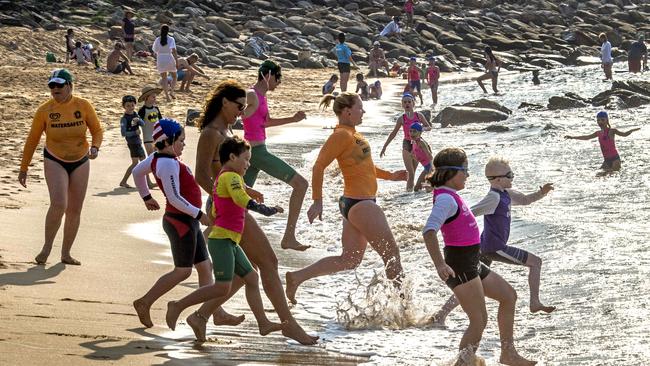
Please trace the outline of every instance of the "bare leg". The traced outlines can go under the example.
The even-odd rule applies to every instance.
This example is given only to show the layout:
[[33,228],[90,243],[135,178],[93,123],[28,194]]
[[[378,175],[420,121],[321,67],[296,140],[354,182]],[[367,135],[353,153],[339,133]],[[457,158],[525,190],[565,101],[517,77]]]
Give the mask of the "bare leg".
[[431,321],[433,325],[437,326],[444,327],[446,318],[459,304],[458,300],[455,295],[452,294],[438,312],[432,316]]
[[217,304],[219,306],[228,299],[226,296],[229,292],[231,282],[215,282],[214,284],[201,287],[177,301],[171,301],[167,303],[166,323],[170,329],[175,330],[176,322],[182,311],[190,306],[205,302],[209,300],[218,299]]
[[70,175],[68,189],[68,203],[66,207],[61,256],[61,261],[66,264],[77,265],[82,264],[72,257],[70,253],[73,244],[79,229],[81,212],[86,193],[90,169],[90,163],[87,161],[75,169]]
[[485,305],[485,300],[483,290],[483,286],[478,276],[470,281],[457,286],[452,290],[458,299],[461,306],[469,318],[469,325],[464,333],[459,346],[460,352],[469,348],[472,353],[476,351],[481,340],[483,332],[487,323],[487,313]]
[[177,73],[175,72],[170,72],[170,74],[172,77],[172,79],[170,87],[170,93],[169,93],[172,98],[175,99],[174,89],[177,82]]
[[50,203],[45,220],[45,238],[43,246],[40,252],[35,258],[35,262],[39,264],[45,264],[53,246],[53,242],[59,229],[65,212],[67,208],[68,200],[68,192],[69,178],[67,173],[61,165],[45,157],[44,162],[44,172],[50,199]]
[[498,79],[498,75],[491,75],[492,88],[495,95],[496,94],[498,93],[497,86]]
[[542,262],[541,258],[529,253],[525,264],[529,269],[528,281],[530,290],[530,302],[529,306],[532,313],[542,311],[549,313],[555,310],[555,306],[544,306],[539,299],[539,293],[541,270]]
[[507,365],[525,366],[534,365],[538,362],[527,360],[518,354],[513,342],[513,333],[515,305],[517,298],[517,294],[513,288],[495,272],[491,272],[482,282],[485,295],[498,301],[499,302],[498,317],[497,315],[501,344],[501,351],[500,362]]
[[185,90],[186,92],[190,92],[190,88],[192,83],[194,79],[197,74],[192,71],[188,73],[190,74],[188,76],[186,73],[187,84],[186,82]]
[[402,155],[404,163],[405,168],[408,173],[408,178],[406,186],[406,191],[409,192],[413,191],[414,183],[414,176],[416,167],[413,163],[414,159],[412,153],[402,149]]
[[416,192],[422,189],[422,185],[428,172],[427,171],[423,169],[418,178],[415,184],[414,189]]
[[483,91],[485,93],[487,93],[487,90],[484,85],[482,81],[485,80],[489,79],[491,78],[491,74],[487,73],[477,78],[476,80]]
[[[238,325],[245,319],[245,315],[235,316],[228,313],[220,306],[213,312],[213,320],[215,325]],[[199,286],[201,287],[214,284],[212,261],[206,260],[195,265],[198,274]],[[237,276],[233,281],[238,283],[236,289],[240,289],[242,280]]]
[[127,61],[125,61],[124,64],[125,69],[130,75],[134,75],[134,74],[130,66],[130,63]]
[[247,302],[257,321],[260,334],[262,335],[266,335],[272,332],[283,330],[283,324],[274,323],[269,320],[266,315],[263,307],[263,303],[260,295],[259,282],[259,278],[257,272],[253,270],[244,277]]
[[289,208],[287,224],[284,235],[281,241],[281,247],[284,249],[292,249],[300,251],[304,251],[312,246],[299,244],[295,234],[297,223],[301,209],[308,186],[308,182],[301,175],[297,174],[290,180],[289,185],[293,188],[289,203]]
[[346,92],[347,90],[347,86],[349,78],[350,73],[340,73],[340,84],[341,92]]
[[437,85],[430,87],[432,97],[432,101],[434,105],[437,104],[438,100],[437,95]]
[[[119,186],[127,188],[131,188],[131,187],[127,182],[132,172],[133,168],[137,165],[140,160],[139,158],[131,158],[132,162],[130,166],[127,169],[119,185]],[[149,179],[148,175],[147,174],[147,179]]]
[[171,101],[169,94],[169,85],[167,77],[167,72],[162,72],[164,73],[160,73],[161,78],[160,83],[161,86],[165,95],[165,97],[168,102]]
[[175,267],[172,271],[160,277],[149,291],[142,297],[134,301],[133,305],[142,324],[148,328],[153,326],[149,312],[151,307],[154,302],[181,282],[188,278],[191,275],[192,267]]
[[[340,256],[332,256],[323,258],[305,268],[292,272],[286,272],[286,294],[288,299],[293,303],[297,303],[295,297],[298,287],[304,282],[312,278],[327,275],[346,270],[350,270],[356,268],[361,262],[367,246],[367,240],[358,229],[347,220],[343,220],[342,243],[342,252]],[[361,202],[354,206],[350,211],[354,210]]]

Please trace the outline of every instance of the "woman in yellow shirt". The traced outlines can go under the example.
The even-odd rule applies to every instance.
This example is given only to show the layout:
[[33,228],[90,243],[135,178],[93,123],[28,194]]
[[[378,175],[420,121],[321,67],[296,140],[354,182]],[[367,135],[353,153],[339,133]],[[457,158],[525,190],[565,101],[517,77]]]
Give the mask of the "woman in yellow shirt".
[[[48,83],[52,98],[38,108],[34,116],[33,122],[25,143],[18,181],[22,186],[26,188],[27,171],[42,134],[47,134],[44,149],[44,173],[50,196],[50,203],[45,222],[45,241],[42,249],[35,259],[37,264],[45,264],[52,248],[53,242],[65,213],[61,259],[63,263],[77,265],[82,264],[71,256],[70,251],[79,228],[81,211],[86,192],[90,168],[88,159],[96,159],[102,141],[103,131],[94,109],[89,101],[72,95],[73,89],[73,76],[67,69],[58,69],[53,72]],[[92,144],[88,143],[86,136],[88,129],[92,136]]]
[[299,285],[312,278],[355,268],[360,264],[368,243],[380,255],[384,263],[387,278],[399,284],[402,276],[402,269],[399,250],[382,209],[376,204],[377,178],[396,181],[405,181],[408,173],[404,170],[393,172],[385,171],[375,166],[372,159],[369,143],[354,127],[361,124],[364,112],[361,98],[355,93],[344,92],[338,96],[325,95],[320,104],[326,108],[334,101],[333,109],[338,119],[338,124],[332,134],[324,144],[313,167],[312,176],[312,197],[314,202],[308,211],[310,224],[317,216],[320,220],[322,213],[322,190],[324,171],[336,158],[344,180],[344,192],[338,202],[343,221],[342,243],[344,252],[339,256],[326,257],[307,267],[295,272],[286,272],[286,296],[295,305],[295,295]]

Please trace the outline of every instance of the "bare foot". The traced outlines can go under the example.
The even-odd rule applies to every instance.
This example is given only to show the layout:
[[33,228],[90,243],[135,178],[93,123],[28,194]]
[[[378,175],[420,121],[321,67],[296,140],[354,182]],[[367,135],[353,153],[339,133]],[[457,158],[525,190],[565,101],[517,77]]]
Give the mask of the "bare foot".
[[507,355],[502,352],[499,362],[506,365],[515,366],[532,366],[537,364],[537,361],[528,360],[524,358],[516,353],[513,354],[509,352]]
[[298,251],[304,251],[308,249],[312,247],[309,245],[304,245],[298,242],[296,238],[288,239],[284,238],[281,242],[281,248],[284,249],[290,249]]
[[245,315],[235,316],[228,313],[220,307],[213,314],[213,321],[215,325],[237,326],[245,320]]
[[61,262],[65,264],[72,265],[81,265],[81,262],[77,260],[69,255],[65,256],[62,256],[61,258]]
[[296,321],[292,320],[285,323],[282,329],[282,334],[286,337],[290,338],[298,342],[303,345],[312,345],[316,344],[319,338],[318,336],[312,336],[306,333]]
[[186,318],[187,323],[189,324],[193,331],[198,342],[206,342],[206,327],[208,319],[206,318],[196,311]]
[[42,265],[46,264],[46,262],[49,256],[49,251],[47,251],[47,252],[43,250],[36,256],[34,260],[37,264]]
[[180,310],[178,309],[177,302],[175,301],[170,301],[167,305],[166,319],[166,323],[171,330],[175,330],[176,323],[180,314]]
[[124,182],[120,182],[119,186],[125,188],[129,189],[133,187],[128,184],[129,183]]
[[266,336],[270,333],[283,330],[284,328],[287,324],[287,322],[280,323],[276,323],[272,322],[269,321],[268,323],[261,325],[257,326],[259,327],[259,331],[262,336]]
[[544,313],[549,313],[553,312],[556,308],[555,306],[544,306],[544,305],[540,303],[535,305],[531,304],[530,307],[530,311],[531,313],[535,313],[541,311],[546,312]]
[[446,317],[444,317],[439,313],[435,313],[430,319],[431,324],[433,327],[440,328],[446,328],[446,324],[445,323]]
[[138,299],[133,302],[133,306],[137,314],[142,325],[148,328],[154,327],[152,321],[150,317],[150,305],[146,304],[142,299]]
[[297,300],[295,298],[296,293],[299,285],[301,284],[296,282],[295,283],[294,274],[291,272],[286,272],[285,277],[286,281],[286,286],[285,293],[288,300],[293,304],[297,304]]

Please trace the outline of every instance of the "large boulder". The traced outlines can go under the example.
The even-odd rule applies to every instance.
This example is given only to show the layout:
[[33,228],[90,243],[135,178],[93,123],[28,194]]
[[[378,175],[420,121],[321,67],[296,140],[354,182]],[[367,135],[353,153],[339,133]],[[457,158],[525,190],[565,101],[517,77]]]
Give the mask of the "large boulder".
[[512,111],[506,107],[494,101],[482,98],[477,100],[469,102],[462,104],[462,106],[480,108],[497,110],[509,115],[512,114]]
[[443,128],[450,125],[462,125],[470,123],[480,123],[502,121],[508,119],[508,114],[497,110],[492,109],[460,106],[451,106],[443,109],[433,120],[434,123],[440,123]]
[[566,96],[554,96],[549,99],[547,107],[550,110],[559,110],[566,109],[579,108],[587,106],[587,103],[579,99],[576,99],[572,97]]

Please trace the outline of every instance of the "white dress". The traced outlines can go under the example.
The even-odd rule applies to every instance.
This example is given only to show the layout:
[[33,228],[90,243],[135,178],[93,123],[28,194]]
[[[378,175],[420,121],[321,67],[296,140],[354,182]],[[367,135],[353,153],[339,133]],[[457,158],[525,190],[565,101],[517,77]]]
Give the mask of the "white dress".
[[169,72],[176,72],[176,62],[174,58],[171,50],[176,48],[175,41],[173,37],[167,36],[167,43],[164,47],[160,43],[160,37],[156,38],[152,47],[152,49],[157,56],[157,61],[156,65],[158,73]]

